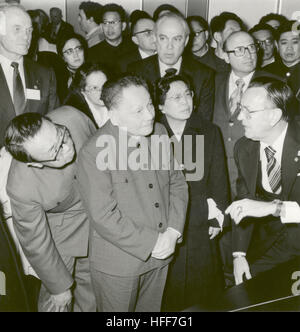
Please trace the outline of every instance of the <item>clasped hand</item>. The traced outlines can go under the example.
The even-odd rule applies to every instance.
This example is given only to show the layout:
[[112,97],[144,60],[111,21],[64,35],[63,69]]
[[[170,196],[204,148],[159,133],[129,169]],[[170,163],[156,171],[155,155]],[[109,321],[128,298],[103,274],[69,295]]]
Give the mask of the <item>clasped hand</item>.
[[256,217],[258,218],[273,214],[276,210],[276,206],[271,202],[258,201],[249,199],[243,199],[234,202],[227,208],[225,212],[226,214],[230,214],[231,218],[234,220],[235,224],[239,224],[242,219],[246,217]]
[[157,259],[165,259],[172,255],[174,253],[178,237],[178,233],[175,231],[171,229],[167,229],[164,233],[159,233],[158,238],[155,245],[151,256]]
[[59,294],[53,295],[53,293],[45,304],[47,307],[47,311],[50,312],[61,312],[68,311],[68,306],[71,305],[72,299],[72,295],[70,290],[68,290],[64,292]]

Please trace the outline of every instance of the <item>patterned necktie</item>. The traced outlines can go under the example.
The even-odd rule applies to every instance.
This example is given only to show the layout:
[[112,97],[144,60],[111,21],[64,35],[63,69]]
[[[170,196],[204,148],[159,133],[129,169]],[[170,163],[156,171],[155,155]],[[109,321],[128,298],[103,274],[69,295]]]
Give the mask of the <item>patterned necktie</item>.
[[177,72],[178,71],[174,68],[169,68],[165,70],[165,73],[164,77],[169,77],[174,76]]
[[265,150],[267,161],[267,172],[270,185],[271,189],[272,189],[273,193],[279,194],[281,191],[281,168],[279,164],[274,156],[276,152],[271,146],[269,146],[265,148]]
[[18,68],[19,64],[15,62],[12,62],[11,65],[14,69],[13,76],[13,101],[16,114],[17,115],[23,113],[25,106],[25,98],[24,89],[20,75],[19,69]]
[[229,99],[229,106],[231,117],[232,118],[236,117],[238,115],[239,111],[239,106],[241,99],[243,91],[243,88],[245,84],[244,80],[241,78],[237,80],[236,79],[235,85],[236,83],[237,88],[233,91]]

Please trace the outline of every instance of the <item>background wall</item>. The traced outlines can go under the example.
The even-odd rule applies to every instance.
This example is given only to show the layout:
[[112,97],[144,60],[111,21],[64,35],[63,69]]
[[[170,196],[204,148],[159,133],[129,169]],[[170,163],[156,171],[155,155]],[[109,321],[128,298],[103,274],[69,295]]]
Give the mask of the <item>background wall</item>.
[[[152,15],[155,8],[161,4],[166,3],[174,5],[185,15],[200,15],[209,20],[214,16],[225,10],[234,12],[247,22],[249,28],[257,23],[260,17],[270,12],[281,13],[291,19],[293,13],[298,12],[300,17],[300,0],[93,0],[102,4],[113,2],[118,3],[124,7],[128,14],[137,9],[144,9]],[[44,10],[48,13],[51,7],[57,7],[61,8],[65,19],[74,26],[76,32],[80,32],[77,19],[78,15],[78,7],[83,0],[21,0],[21,4],[27,9],[31,9],[40,8]],[[0,0],[1,3],[5,0]]]

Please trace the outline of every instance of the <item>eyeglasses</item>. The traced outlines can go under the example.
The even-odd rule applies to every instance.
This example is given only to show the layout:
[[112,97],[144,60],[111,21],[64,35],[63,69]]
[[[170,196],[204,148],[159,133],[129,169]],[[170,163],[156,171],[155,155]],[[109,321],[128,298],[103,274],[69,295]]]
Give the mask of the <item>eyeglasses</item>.
[[193,91],[189,90],[186,90],[185,92],[181,94],[177,94],[173,96],[167,97],[166,100],[170,99],[175,101],[178,102],[184,97],[192,98],[194,94]]
[[193,37],[198,37],[202,34],[200,33],[207,31],[205,29],[195,32],[192,33]]
[[257,40],[257,44],[261,47],[266,46],[272,46],[273,44],[273,39],[271,38],[267,38],[269,39],[263,40],[261,41]]
[[59,154],[59,153],[63,147],[68,141],[70,138],[70,133],[68,129],[65,126],[61,125],[55,124],[57,132],[58,142],[55,148],[51,150],[53,151],[51,153],[52,157],[50,159],[44,160],[40,160],[36,162],[43,163],[56,161]]
[[153,36],[154,32],[153,30],[147,29],[146,30],[140,31],[133,34],[133,36],[137,36],[135,35],[145,33],[146,36],[148,37]]
[[245,55],[246,49],[247,49],[250,54],[253,54],[257,52],[257,48],[256,44],[251,44],[247,46],[242,46],[238,47],[233,50],[225,51],[228,53],[235,53],[233,54],[237,57],[241,57]]
[[247,120],[249,120],[253,117],[252,116],[251,114],[260,112],[264,111],[269,109],[267,109],[255,110],[251,111],[245,106],[244,106],[240,104],[238,104],[239,109],[239,113],[242,113],[243,112]]
[[73,48],[68,49],[62,52],[64,53],[62,54],[66,54],[70,56],[71,55],[75,54],[75,52],[78,53],[83,51],[83,46],[80,45],[76,47],[72,49]]
[[122,21],[120,20],[116,21],[104,21],[103,24],[105,26],[114,26]]
[[85,89],[86,92],[93,93],[98,92],[98,93],[102,91],[102,88],[97,86],[87,86]]

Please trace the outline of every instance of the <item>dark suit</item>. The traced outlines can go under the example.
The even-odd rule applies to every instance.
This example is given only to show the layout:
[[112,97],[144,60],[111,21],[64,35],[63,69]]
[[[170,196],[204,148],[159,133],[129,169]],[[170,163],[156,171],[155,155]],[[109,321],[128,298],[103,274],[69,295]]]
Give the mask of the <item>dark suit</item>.
[[[7,193],[10,198],[15,230],[24,252],[29,262],[41,280],[44,287],[52,294],[57,294],[65,291],[72,286],[74,280],[72,274],[72,267],[67,263],[75,257],[87,257],[88,243],[88,220],[79,195],[75,174],[75,162],[61,169],[55,169],[46,167],[42,169],[29,167],[24,163],[13,160],[9,172],[7,184]],[[67,126],[72,136],[77,152],[95,129],[91,121],[82,113],[66,106],[47,114],[54,122]]]
[[55,36],[51,36],[52,28],[52,23],[49,23],[45,31],[45,38],[46,38],[48,42],[55,44],[60,40],[65,37],[74,33],[74,29],[72,25],[64,21],[61,21],[61,24],[59,29]]
[[[234,160],[234,156],[233,151],[236,141],[244,135],[244,130],[240,122],[236,119],[230,123],[229,96],[229,84],[230,72],[226,73],[224,72],[216,75],[215,82],[215,101],[213,118],[213,122],[219,126],[222,132],[225,145],[226,154],[227,158],[229,175],[231,191],[232,198],[234,198],[236,194],[236,181],[238,174],[236,166]],[[251,81],[256,78],[262,76],[275,77],[275,75],[262,71],[255,71],[252,77]]]
[[129,65],[130,64],[137,61],[142,60],[142,58],[138,49],[138,47],[135,48],[131,50],[133,51],[125,53],[119,60],[118,63],[119,68],[121,72],[126,72]]
[[[27,99],[24,112],[35,112],[44,114],[56,108],[59,104],[59,102],[56,93],[56,79],[53,70],[42,66],[31,60],[25,57],[24,58],[24,71],[26,87],[28,89],[40,90],[40,100]],[[0,108],[0,146],[2,146],[6,128],[10,122],[16,115],[13,103],[2,67],[0,65],[0,101],[1,99]]]
[[[300,225],[294,223],[282,224],[279,218],[268,216],[260,219],[247,217],[239,225],[233,227],[233,252],[237,251],[246,252],[252,274],[254,275],[265,270],[270,269],[276,265],[289,260],[295,256],[300,255]],[[234,153],[239,175],[237,183],[237,198],[240,199],[246,198],[270,201],[272,199],[261,198],[261,175],[260,152],[260,143],[243,137],[237,143],[235,147]],[[298,175],[300,168],[300,162],[298,159],[300,148],[300,126],[295,122],[289,123],[287,133],[284,141],[281,164],[281,169],[282,191],[279,198],[284,201],[294,201],[300,204],[300,179]]]
[[[187,77],[191,82],[195,95],[195,104],[197,109],[197,113],[207,120],[211,120],[213,115],[214,93],[214,74],[213,70],[198,62],[190,56],[184,55],[182,58],[182,62],[180,70],[180,74]],[[142,76],[154,86],[157,80],[160,79],[160,70],[159,66],[158,55],[154,55],[140,61],[133,63],[128,66],[128,71]]]
[[[208,307],[210,302],[215,301],[217,295],[221,292],[223,284],[223,276],[218,247],[219,237],[213,240],[209,240],[208,230],[210,226],[215,227],[220,227],[216,219],[208,220],[208,209],[207,198],[213,198],[219,209],[224,212],[229,202],[229,185],[224,146],[219,128],[210,122],[203,120],[199,121],[199,118],[192,116],[187,122],[183,134],[195,138],[199,135],[204,135],[204,174],[202,179],[198,181],[188,181],[189,189],[189,202],[185,227],[183,243],[177,246],[174,259],[170,264],[164,296],[163,311],[179,311],[184,309],[197,303]],[[196,160],[196,154],[200,153],[200,149],[193,144],[191,152],[187,157]],[[167,129],[170,137],[174,135],[164,115],[161,121]]]

